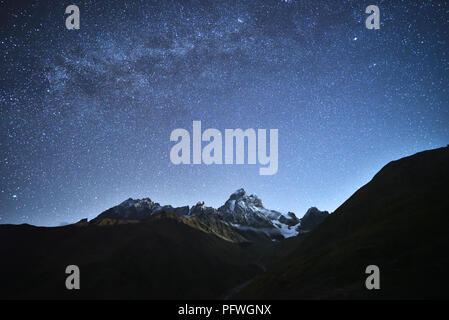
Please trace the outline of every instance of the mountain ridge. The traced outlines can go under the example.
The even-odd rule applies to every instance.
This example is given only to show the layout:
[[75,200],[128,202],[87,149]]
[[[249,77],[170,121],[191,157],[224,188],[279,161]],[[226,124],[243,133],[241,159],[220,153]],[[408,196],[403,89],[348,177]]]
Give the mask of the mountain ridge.
[[[312,232],[306,235],[291,253],[275,263],[269,271],[259,276],[252,282],[233,298],[272,299],[423,299],[449,297],[446,289],[449,283],[446,271],[449,266],[449,238],[446,231],[449,226],[449,200],[448,196],[449,184],[449,147],[425,151],[388,163],[365,185],[359,189],[317,228]],[[369,265],[376,265],[380,268],[381,290],[367,290],[365,286],[365,268]]]
[[[137,221],[147,219],[156,214],[161,213],[173,213],[180,217],[189,219],[198,220],[200,215],[204,227],[206,220],[210,219],[215,225],[222,224],[222,229],[226,226],[233,229],[238,229],[240,233],[248,238],[253,239],[252,233],[262,233],[264,236],[274,240],[278,240],[294,236],[311,230],[324,220],[329,213],[326,211],[320,211],[314,207],[308,210],[304,218],[298,219],[294,213],[290,212],[286,215],[274,210],[270,210],[265,208],[261,199],[254,194],[248,195],[244,189],[240,188],[230,195],[228,200],[221,206],[217,209],[211,207],[207,207],[204,202],[198,202],[193,206],[172,207],[171,205],[165,205],[163,206],[149,198],[137,199],[129,198],[121,203],[101,213],[95,218],[90,223],[107,225],[112,223],[112,220],[124,220]],[[308,214],[311,209],[315,214],[319,214],[321,218],[316,218],[314,222],[307,224],[307,228],[301,227],[301,222],[309,220]],[[229,239],[220,232],[216,235]],[[239,237],[231,237],[235,239]]]

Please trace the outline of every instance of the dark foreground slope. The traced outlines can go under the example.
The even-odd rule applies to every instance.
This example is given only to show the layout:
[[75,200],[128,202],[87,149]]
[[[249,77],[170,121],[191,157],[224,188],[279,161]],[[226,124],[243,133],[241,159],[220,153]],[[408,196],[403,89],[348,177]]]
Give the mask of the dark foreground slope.
[[[263,270],[256,262],[256,251],[251,245],[228,241],[187,224],[177,217],[167,213],[155,216],[147,221],[136,223],[105,221],[100,224],[80,223],[76,225],[54,228],[44,228],[25,225],[16,226],[6,225],[0,226],[0,285],[0,298],[147,298],[162,299],[185,298],[219,298],[232,288],[246,281]],[[72,264],[79,265],[81,272],[81,290],[66,290],[65,285],[65,267]]]
[[[314,299],[327,298],[449,298],[449,207],[449,147],[423,152],[389,163],[366,185],[359,190],[341,206],[320,226],[303,240],[291,254],[259,277],[237,295],[241,298],[264,298],[287,299],[310,298]],[[365,287],[365,267],[373,264],[379,266],[381,275],[380,290],[368,291]]]

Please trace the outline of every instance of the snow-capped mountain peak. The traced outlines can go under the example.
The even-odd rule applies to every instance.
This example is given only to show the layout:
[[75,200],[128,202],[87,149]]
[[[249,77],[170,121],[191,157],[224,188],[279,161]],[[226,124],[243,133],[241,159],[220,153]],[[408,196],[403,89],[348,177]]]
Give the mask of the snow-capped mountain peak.
[[279,212],[265,208],[261,199],[255,195],[248,195],[244,189],[239,189],[231,194],[225,204],[218,209],[218,213],[222,220],[237,226],[256,228],[272,229],[276,234],[278,231],[275,222],[279,222],[276,220],[282,215]]

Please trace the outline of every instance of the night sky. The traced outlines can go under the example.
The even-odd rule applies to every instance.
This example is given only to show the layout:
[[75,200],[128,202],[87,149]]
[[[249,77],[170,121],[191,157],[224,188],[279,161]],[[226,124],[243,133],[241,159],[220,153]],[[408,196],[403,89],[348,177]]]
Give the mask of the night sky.
[[[248,1],[26,1],[0,1],[0,151],[0,223],[27,223],[41,225],[56,225],[93,217],[128,198],[150,197],[154,201],[175,206],[191,205],[204,200],[207,206],[220,207],[232,192],[241,187],[263,199],[266,207],[284,212],[292,211],[301,217],[310,206],[332,212],[388,162],[427,149],[445,146],[449,143],[449,6],[446,1],[338,1],[334,0]],[[232,129],[279,129],[279,171],[273,176],[259,176],[260,165],[173,165],[170,161],[170,133],[178,127],[192,131],[192,120],[201,120],[203,128]],[[67,30],[65,8],[73,3],[82,11],[80,30]],[[381,17],[381,30],[367,30],[365,7],[379,5]]]

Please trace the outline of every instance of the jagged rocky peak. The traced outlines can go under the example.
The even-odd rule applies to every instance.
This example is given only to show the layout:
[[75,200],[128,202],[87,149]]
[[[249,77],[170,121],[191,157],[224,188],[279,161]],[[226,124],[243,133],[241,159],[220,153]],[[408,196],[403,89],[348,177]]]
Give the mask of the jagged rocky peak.
[[229,200],[241,201],[252,204],[254,206],[263,208],[264,207],[261,199],[257,197],[257,196],[253,194],[251,195],[247,195],[245,189],[241,188],[236,191],[230,196]]
[[300,224],[300,221],[293,212],[289,212],[288,211],[287,216],[283,215],[280,216],[279,219],[280,222],[285,224],[289,226],[293,226],[298,225],[299,222]]
[[317,208],[316,207],[312,207],[307,210],[307,211],[305,215],[300,220],[300,224],[297,229],[298,232],[303,233],[308,232],[314,229],[320,224],[328,217],[329,213],[328,211],[321,211]]
[[234,192],[229,198],[224,205],[219,208],[218,211],[223,220],[236,225],[247,226],[258,228],[274,228],[272,221],[278,219],[281,215],[280,213],[275,211],[264,208],[262,200],[255,195],[247,195],[245,190],[242,188]]
[[129,207],[135,204],[136,200],[134,200],[134,199],[130,197],[131,198],[129,198],[118,205],[118,206],[123,207]]
[[254,194],[250,195],[247,195],[245,190],[242,188],[240,188],[232,194],[226,202],[224,206],[225,208],[231,210],[229,211],[234,211],[236,206],[244,209],[251,206],[252,207],[258,208],[265,209],[262,200],[255,195]]
[[241,188],[237,190],[232,194],[231,195],[229,199],[230,200],[235,200],[243,197],[246,196],[246,191],[242,188]]
[[149,198],[137,199],[129,198],[118,205],[107,210],[100,214],[96,219],[106,219],[129,220],[139,220],[147,217],[154,213],[157,209],[161,208],[160,204],[154,202]]
[[154,202],[149,198],[147,197],[148,198],[138,199],[129,198],[121,203],[117,206],[115,207],[126,208],[132,207],[139,208],[150,208],[155,206],[155,205],[159,206],[159,204]]
[[312,219],[318,217],[325,217],[330,214],[329,213],[328,211],[321,211],[317,208],[316,207],[312,207],[308,209],[306,213],[302,219]]
[[205,208],[205,202],[203,201],[198,201],[194,207],[201,208]]
[[216,211],[215,209],[211,207],[207,207],[203,201],[200,201],[190,209],[190,215],[207,214],[211,214],[216,213]]
[[289,218],[290,217],[292,219],[298,219],[295,214],[296,213],[291,212],[287,212],[289,213],[287,214]]

